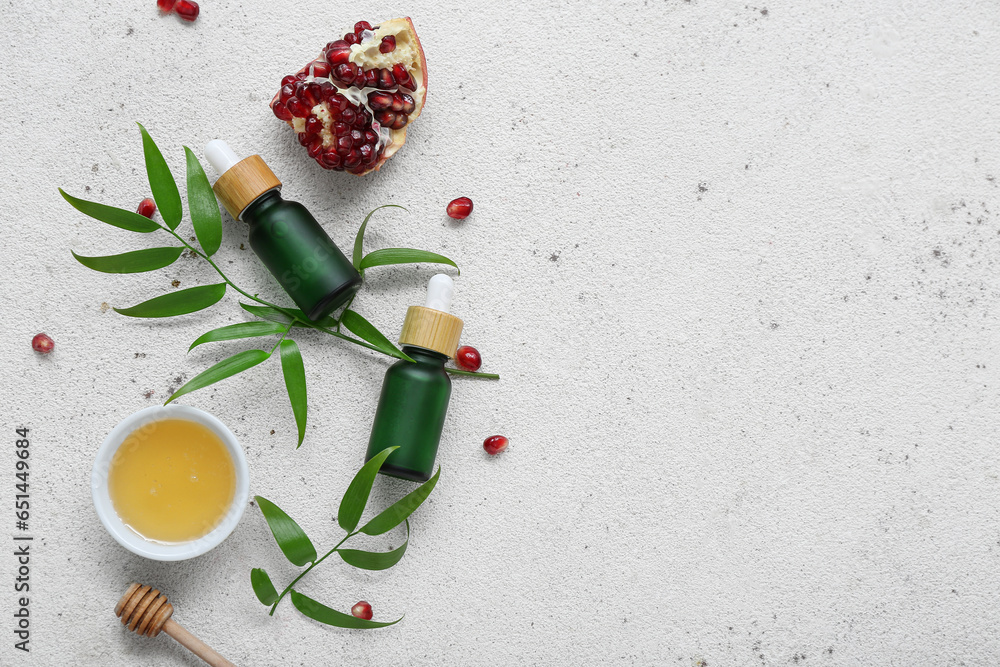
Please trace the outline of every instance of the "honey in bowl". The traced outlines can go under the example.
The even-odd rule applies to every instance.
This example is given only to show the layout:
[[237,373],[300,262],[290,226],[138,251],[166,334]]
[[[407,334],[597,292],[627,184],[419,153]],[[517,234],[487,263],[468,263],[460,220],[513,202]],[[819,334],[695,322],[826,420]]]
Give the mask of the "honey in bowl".
[[108,472],[108,490],[114,509],[124,523],[145,539],[165,543],[187,542],[204,536],[213,530],[227,514],[234,498],[236,485],[236,473],[233,459],[223,441],[207,426],[190,420],[171,418],[148,423],[127,436],[114,455]]

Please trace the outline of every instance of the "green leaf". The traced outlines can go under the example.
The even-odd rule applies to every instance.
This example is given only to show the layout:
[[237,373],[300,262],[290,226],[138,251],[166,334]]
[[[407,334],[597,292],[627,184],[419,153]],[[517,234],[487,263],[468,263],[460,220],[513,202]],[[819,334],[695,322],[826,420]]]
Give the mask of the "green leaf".
[[223,298],[227,287],[226,282],[212,285],[194,287],[166,294],[149,300],[129,308],[115,308],[116,312],[126,316],[148,318],[169,317],[186,314],[204,309],[213,305]]
[[306,381],[303,362],[299,349],[294,340],[286,339],[281,341],[280,348],[280,358],[286,387],[298,430],[298,442],[297,447],[301,446],[304,438],[307,419],[307,402]]
[[256,501],[279,547],[289,561],[298,566],[302,566],[317,559],[316,550],[305,533],[293,519],[271,502],[262,496],[255,496]]
[[422,250],[402,248],[388,248],[374,251],[365,256],[357,267],[359,271],[376,266],[415,263],[433,263],[446,264],[458,268],[452,260],[440,254]]
[[156,270],[168,266],[178,259],[184,248],[180,247],[158,247],[109,256],[89,257],[81,256],[71,251],[75,259],[85,266],[93,270],[106,273],[138,273]]
[[326,606],[292,589],[290,593],[293,605],[304,615],[321,623],[337,627],[357,629],[370,629],[391,626],[403,619],[390,622],[379,622],[357,618],[351,615],[340,612]]
[[356,528],[368,501],[374,480],[384,461],[399,446],[395,446],[384,449],[371,458],[357,473],[343,496],[338,512],[338,524],[349,533]]
[[432,478],[376,516],[361,528],[360,532],[370,535],[377,535],[387,532],[404,521],[424,502],[431,492],[439,479],[440,467]]
[[266,360],[270,357],[270,353],[260,350],[246,350],[229,357],[210,367],[190,380],[169,397],[165,404],[168,404],[181,396],[205,387],[232,376],[259,364]]
[[88,216],[110,225],[133,232],[149,233],[162,228],[157,223],[135,212],[84,200],[69,195],[60,188],[59,192],[68,203],[76,209]]
[[[240,306],[245,310],[255,316],[269,321],[287,324],[291,322],[291,318],[273,307],[252,305],[240,302]],[[331,316],[327,316],[314,323],[327,328],[335,327],[338,321]],[[298,317],[306,321],[311,321],[301,310],[292,308],[283,309],[293,313]],[[307,326],[297,321],[293,326],[300,327]]]
[[374,552],[346,549],[338,549],[338,553],[345,562],[354,567],[369,570],[385,570],[395,565],[404,555],[408,544],[409,534],[409,524],[407,519],[406,523],[407,531],[407,540],[398,548],[389,552]]
[[341,322],[347,329],[359,337],[368,342],[387,354],[400,358],[409,358],[386,337],[361,315],[351,310],[346,310],[341,316]]
[[230,325],[209,331],[202,335],[191,344],[189,351],[204,343],[224,341],[279,334],[287,332],[287,328],[280,323],[251,321]]
[[377,207],[370,212],[365,218],[357,233],[354,245],[353,254],[353,264],[355,268],[360,270],[360,265],[362,258],[362,252],[363,242],[367,224],[375,212],[383,208],[390,207],[396,207],[408,211],[405,207],[390,204]]
[[221,244],[222,236],[222,227],[220,209],[214,192],[200,163],[192,151],[184,146],[187,165],[187,190],[188,206],[194,230],[199,243],[207,256],[211,256],[217,252]]
[[149,185],[155,202],[163,220],[171,230],[175,230],[181,221],[182,215],[182,205],[179,192],[174,179],[159,149],[144,127],[138,122],[142,135],[145,163]]
[[260,568],[253,568],[251,571],[251,583],[256,596],[261,603],[266,606],[270,606],[276,602],[278,598],[278,594],[266,571]]

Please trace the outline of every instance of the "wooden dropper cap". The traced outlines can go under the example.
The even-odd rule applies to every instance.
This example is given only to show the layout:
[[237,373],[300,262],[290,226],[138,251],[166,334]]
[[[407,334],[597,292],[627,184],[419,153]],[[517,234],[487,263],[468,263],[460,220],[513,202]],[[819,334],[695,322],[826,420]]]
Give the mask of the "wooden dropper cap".
[[450,358],[455,356],[463,327],[463,321],[447,312],[450,308],[454,288],[452,279],[444,274],[436,274],[431,280],[428,286],[427,302],[425,306],[412,306],[408,309],[399,341],[401,345],[408,345],[422,348],[443,354]]
[[281,187],[281,183],[258,154],[240,160],[228,145],[220,140],[213,140],[205,147],[206,157],[220,175],[213,188],[216,194],[232,217],[238,220],[245,209],[254,201],[267,192]]

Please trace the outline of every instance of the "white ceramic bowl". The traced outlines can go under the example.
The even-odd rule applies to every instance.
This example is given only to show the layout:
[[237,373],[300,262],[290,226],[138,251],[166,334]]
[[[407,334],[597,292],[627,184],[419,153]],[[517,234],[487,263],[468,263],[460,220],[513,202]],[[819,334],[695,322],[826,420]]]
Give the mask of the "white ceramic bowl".
[[[152,406],[136,412],[119,423],[109,434],[98,451],[92,471],[91,483],[94,505],[100,521],[115,540],[131,552],[153,560],[172,561],[184,560],[204,554],[225,540],[241,520],[249,499],[249,469],[243,451],[234,435],[221,421],[206,412],[184,405]],[[108,472],[114,455],[127,436],[147,424],[169,418],[176,418],[194,421],[211,429],[227,447],[234,464],[236,480],[235,494],[228,512],[216,528],[203,537],[188,542],[168,544],[149,541],[125,525],[113,507],[108,488]]]

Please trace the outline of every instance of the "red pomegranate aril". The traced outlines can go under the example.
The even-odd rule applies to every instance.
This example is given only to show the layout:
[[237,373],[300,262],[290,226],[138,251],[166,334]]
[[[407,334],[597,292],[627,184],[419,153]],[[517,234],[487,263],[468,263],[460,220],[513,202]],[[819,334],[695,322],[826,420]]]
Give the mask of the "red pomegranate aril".
[[287,75],[281,79],[281,86],[290,85],[295,83],[297,79],[296,79],[295,75]]
[[54,340],[45,333],[39,333],[34,336],[32,340],[32,348],[37,352],[44,354],[50,353],[54,348]]
[[378,136],[374,131],[370,130],[365,130],[365,137],[366,143],[374,145],[378,142]]
[[479,370],[482,362],[480,353],[473,346],[463,345],[457,349],[455,356],[455,363],[460,369],[473,372]]
[[160,10],[166,13],[168,13],[172,11],[177,0],[157,0],[157,5]]
[[355,110],[351,108],[346,108],[341,113],[341,120],[349,125],[353,124],[357,118],[357,114]]
[[473,207],[473,203],[471,199],[467,197],[460,197],[451,201],[446,208],[447,215],[451,218],[461,220],[466,218],[472,213]]
[[315,136],[310,141],[308,145],[306,146],[308,155],[312,158],[315,159],[321,155],[323,149],[321,137]]
[[332,69],[330,63],[316,60],[312,62],[309,67],[309,70],[314,77],[320,78],[324,78],[328,77]]
[[154,200],[150,198],[143,198],[140,202],[135,212],[145,217],[151,219],[156,211],[156,206]]
[[364,72],[364,85],[367,87],[377,87],[379,80],[379,73],[377,69],[372,69]]
[[372,145],[368,143],[363,143],[365,144],[360,145],[358,149],[362,157],[362,160],[367,163],[371,161],[374,156],[374,150]]
[[344,39],[347,43],[352,45],[360,42],[358,35],[351,33],[347,33],[349,34],[345,34]]
[[497,435],[486,438],[483,444],[484,451],[493,456],[505,450],[509,443],[508,438],[501,435]]
[[340,167],[342,163],[342,157],[334,151],[328,150],[322,154],[321,158],[322,164],[328,168],[333,169]]
[[307,146],[312,139],[312,137],[304,132],[300,132],[296,134],[299,144],[303,146]]
[[191,22],[195,21],[199,14],[200,9],[198,4],[191,0],[177,0],[174,5],[174,10],[183,20]]
[[360,152],[356,149],[352,149],[349,153],[344,160],[344,166],[349,169],[358,166],[361,162],[362,157]]
[[392,95],[392,103],[391,110],[395,112],[400,112],[403,108],[403,101],[401,96],[398,92]]
[[320,132],[322,128],[322,124],[320,120],[315,116],[310,116],[305,123],[305,130],[306,134],[312,135],[316,135]]
[[339,149],[344,149],[348,151],[354,146],[353,139],[350,135],[346,135],[338,138],[336,143]]
[[351,608],[351,613],[354,617],[365,620],[371,620],[373,617],[372,606],[366,601],[359,601]]
[[353,147],[359,147],[366,142],[364,142],[364,134],[359,130],[355,129],[351,131],[351,136],[353,143]]
[[373,92],[368,95],[368,103],[371,108],[376,111],[386,109],[392,106],[393,102],[393,97],[391,94],[383,92]]
[[314,83],[307,83],[304,87],[300,100],[310,109],[321,101],[321,92],[318,84]]
[[395,50],[396,46],[396,42],[395,37],[391,35],[386,35],[388,36],[383,37],[380,44],[379,51],[384,54],[389,53]]
[[381,111],[375,115],[375,119],[383,126],[391,126],[396,120],[396,115],[393,111],[385,110]]
[[275,100],[272,104],[272,109],[276,117],[282,120],[287,121],[292,120],[293,116],[284,104],[279,100]]
[[372,30],[371,24],[366,21],[358,21],[354,27],[354,31],[355,35],[360,35],[365,30]]
[[412,96],[404,93],[400,95],[403,104],[402,109],[404,113],[408,114],[412,113],[415,109],[415,102]]
[[333,131],[335,136],[340,137],[349,134],[351,128],[347,123],[341,122],[336,122],[333,126]]
[[398,130],[403,128],[407,125],[408,121],[406,114],[398,113],[395,121],[390,127],[394,130]]
[[281,89],[279,95],[279,101],[282,103],[286,103],[289,98],[293,97],[295,91],[293,85],[284,85]]
[[382,68],[379,73],[378,83],[381,88],[392,88],[396,86],[396,81],[391,73],[388,69]]
[[335,46],[327,51],[326,54],[327,59],[332,66],[336,66],[348,63],[350,55],[350,45],[340,39],[339,42],[343,46]]
[[307,118],[310,114],[310,109],[296,97],[292,97],[286,102],[286,106],[293,116],[301,118]]

